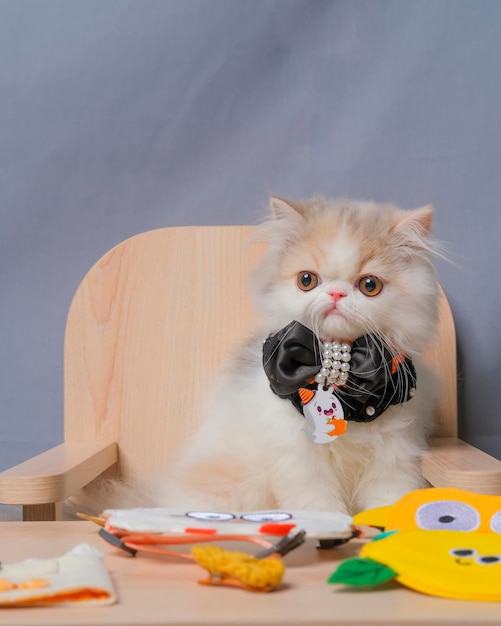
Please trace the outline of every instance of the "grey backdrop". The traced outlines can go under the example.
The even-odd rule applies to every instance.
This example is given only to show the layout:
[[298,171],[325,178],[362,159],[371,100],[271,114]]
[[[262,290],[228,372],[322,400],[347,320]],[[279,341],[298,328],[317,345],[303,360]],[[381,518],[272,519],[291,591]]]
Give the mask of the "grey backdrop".
[[500,290],[501,102],[501,2],[452,0],[135,0],[0,0],[0,294],[1,362],[0,469],[62,441],[62,347],[65,318],[72,294],[87,269],[109,248],[135,233],[167,225],[243,223],[259,220],[270,192],[300,198],[314,193],[393,201],[409,209],[433,202],[436,209],[435,234],[445,241],[460,267],[439,263],[439,274],[451,301],[457,324],[461,356],[461,435],[501,459],[501,420],[498,409],[501,342],[499,328]]

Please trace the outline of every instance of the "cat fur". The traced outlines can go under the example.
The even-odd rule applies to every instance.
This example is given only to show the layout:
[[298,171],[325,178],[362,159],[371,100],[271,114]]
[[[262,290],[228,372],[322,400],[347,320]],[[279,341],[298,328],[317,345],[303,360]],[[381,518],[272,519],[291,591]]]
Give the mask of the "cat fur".
[[[252,289],[265,322],[225,365],[209,402],[206,419],[185,447],[176,463],[150,485],[151,502],[158,506],[182,506],[194,509],[229,510],[281,509],[336,510],[350,513],[392,503],[405,493],[424,486],[420,470],[420,457],[426,448],[437,391],[437,381],[423,361],[423,352],[433,339],[437,322],[439,289],[432,261],[439,248],[430,235],[433,210],[431,206],[406,212],[393,205],[318,197],[298,202],[271,197],[271,216],[260,228],[268,243],[268,251],[254,277]],[[369,423],[349,422],[347,432],[327,445],[313,444],[304,433],[305,419],[289,402],[274,395],[262,367],[262,344],[265,338],[294,320],[301,322],[325,340],[335,338],[351,340],[370,332],[384,338],[387,344],[412,358],[417,372],[417,390],[411,401],[389,407],[380,417]],[[361,276],[376,276],[384,282],[379,295],[367,298],[358,287]],[[297,274],[304,271],[315,272],[320,278],[318,286],[307,293],[297,287]],[[346,294],[335,305],[329,292]]]

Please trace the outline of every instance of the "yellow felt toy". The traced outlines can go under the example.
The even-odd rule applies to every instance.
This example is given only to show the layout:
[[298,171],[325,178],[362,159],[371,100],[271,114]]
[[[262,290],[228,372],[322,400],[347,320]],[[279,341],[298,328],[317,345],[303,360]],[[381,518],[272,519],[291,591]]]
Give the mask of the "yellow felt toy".
[[370,510],[355,516],[355,523],[385,527],[386,531],[364,546],[358,558],[349,559],[341,564],[329,579],[330,583],[341,583],[361,586],[378,584],[394,578],[403,585],[420,592],[443,597],[470,600],[501,601],[501,496],[487,496],[450,488],[416,490],[406,495],[393,506]]
[[404,496],[393,505],[365,511],[354,516],[354,524],[359,525],[365,525],[381,527],[387,530],[421,529],[426,530],[451,530],[472,531],[482,533],[501,533],[501,496],[484,495],[453,488],[429,488],[410,492]]

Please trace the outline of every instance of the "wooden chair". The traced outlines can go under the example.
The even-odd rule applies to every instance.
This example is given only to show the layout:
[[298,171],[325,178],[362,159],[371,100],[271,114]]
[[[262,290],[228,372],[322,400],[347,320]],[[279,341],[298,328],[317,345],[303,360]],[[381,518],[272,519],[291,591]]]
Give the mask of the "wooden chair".
[[[65,339],[64,370],[64,443],[0,474],[0,503],[23,505],[24,520],[58,519],[61,502],[112,466],[124,478],[151,474],[171,460],[182,441],[196,428],[202,416],[202,399],[220,362],[258,320],[248,295],[248,276],[263,255],[264,243],[252,240],[253,228],[249,226],[163,228],[135,236],[110,250],[90,270],[76,292],[68,316]],[[456,345],[453,320],[446,297],[442,294],[439,339],[429,356],[444,385],[436,411],[437,426],[430,450],[423,458],[423,476],[434,486],[455,486],[483,493],[501,494],[501,462],[457,439]]]

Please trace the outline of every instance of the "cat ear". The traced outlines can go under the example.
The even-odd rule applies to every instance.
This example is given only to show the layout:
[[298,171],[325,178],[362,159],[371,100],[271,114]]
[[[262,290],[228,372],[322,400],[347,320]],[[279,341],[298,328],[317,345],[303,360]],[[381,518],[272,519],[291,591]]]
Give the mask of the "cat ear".
[[411,256],[416,253],[432,253],[434,246],[429,236],[431,230],[433,214],[433,208],[431,204],[424,207],[410,211],[403,211],[399,212],[394,232],[397,238],[397,242],[399,246],[408,252]]
[[421,208],[410,211],[402,211],[398,220],[396,231],[404,234],[411,233],[415,235],[427,236],[430,234],[433,218],[433,206],[430,204]]
[[302,204],[271,195],[270,200],[270,207],[273,218],[272,223],[272,228],[278,236],[277,239],[284,243],[292,243],[300,239],[304,234],[306,223],[303,214],[303,209]]
[[270,196],[270,208],[275,219],[281,220],[286,219],[284,220],[297,219],[299,216],[302,220],[302,207],[300,203],[296,202],[276,196]]

